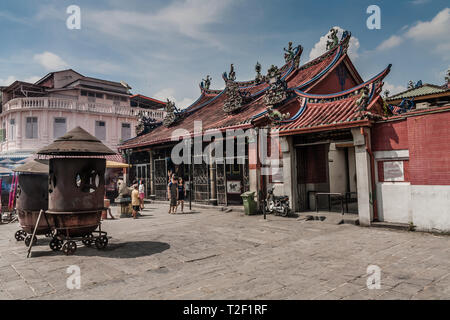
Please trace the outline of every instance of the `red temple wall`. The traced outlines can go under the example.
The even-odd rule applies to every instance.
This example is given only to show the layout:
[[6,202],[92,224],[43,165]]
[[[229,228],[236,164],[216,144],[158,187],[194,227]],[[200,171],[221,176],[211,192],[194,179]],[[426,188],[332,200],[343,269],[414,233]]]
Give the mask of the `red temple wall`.
[[408,178],[412,185],[450,185],[450,112],[444,113],[440,113],[420,115],[406,118],[391,122],[375,124],[372,130],[372,145],[373,151],[383,151],[409,149],[409,159],[408,164],[405,168]]
[[[309,93],[318,94],[330,94],[343,91],[349,89],[353,88],[354,86],[359,85],[353,79],[345,66],[344,67],[342,63],[342,67],[337,67],[328,75],[309,91]],[[343,81],[343,86],[341,83],[341,77]],[[340,78],[339,73],[342,73]],[[340,70],[339,72],[339,68],[343,68]]]

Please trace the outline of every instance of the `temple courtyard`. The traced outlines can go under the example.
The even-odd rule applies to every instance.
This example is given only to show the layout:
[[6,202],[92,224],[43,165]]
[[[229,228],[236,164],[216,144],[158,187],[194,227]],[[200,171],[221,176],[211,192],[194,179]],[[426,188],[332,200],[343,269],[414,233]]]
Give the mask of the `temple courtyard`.
[[[28,260],[24,243],[13,239],[19,224],[0,225],[0,299],[450,299],[450,236],[376,228],[366,228],[348,224],[336,225],[331,218],[324,221],[308,221],[298,216],[287,218],[269,216],[265,222],[261,216],[246,216],[235,210],[230,212],[195,207],[193,213],[169,215],[167,205],[162,203],[147,204],[140,219],[134,220],[129,218],[103,221],[103,229],[109,233],[109,246],[102,251],[80,245],[74,256],[66,256],[61,252],[52,252],[48,246],[49,240],[41,235]],[[368,289],[367,280],[372,274],[367,272],[368,266],[379,266],[380,272],[380,289]],[[73,266],[80,268],[80,288],[68,289],[73,282]],[[113,208],[113,214],[118,216],[118,208]]]

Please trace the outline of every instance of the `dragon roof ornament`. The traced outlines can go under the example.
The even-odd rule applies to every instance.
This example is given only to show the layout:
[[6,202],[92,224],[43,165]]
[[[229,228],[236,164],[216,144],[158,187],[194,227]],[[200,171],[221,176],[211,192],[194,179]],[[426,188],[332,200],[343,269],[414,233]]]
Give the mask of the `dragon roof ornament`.
[[287,91],[287,85],[285,81],[281,79],[281,73],[278,67],[273,65],[268,69],[267,78],[267,82],[269,83],[270,87],[266,92],[264,97],[264,101],[267,106],[272,106],[277,104],[285,100],[287,97],[286,89]]
[[179,118],[179,113],[180,115],[178,108],[174,105],[176,104],[168,99],[165,107],[166,115],[164,119],[163,120],[163,125],[167,127],[169,127],[178,121],[180,117]]
[[226,86],[227,99],[225,101],[223,107],[223,111],[227,113],[232,113],[238,111],[242,106],[243,102],[243,98],[239,89],[239,85],[234,81],[230,80],[228,80]]

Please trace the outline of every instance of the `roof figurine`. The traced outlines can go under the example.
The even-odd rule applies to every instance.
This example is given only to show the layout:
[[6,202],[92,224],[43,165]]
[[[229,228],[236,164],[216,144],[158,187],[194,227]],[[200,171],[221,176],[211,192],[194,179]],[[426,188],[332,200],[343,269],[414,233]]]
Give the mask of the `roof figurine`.
[[331,28],[329,32],[328,38],[329,40],[327,41],[326,48],[327,50],[331,50],[335,48],[338,45],[339,41],[338,37],[337,36],[338,29],[336,28]]
[[209,90],[211,83],[212,78],[211,78],[209,74],[208,76],[207,74],[206,79],[202,79],[201,88],[207,90]]
[[79,126],[71,130],[61,137],[55,139],[53,143],[37,151],[37,155],[66,156],[93,156],[112,155],[116,154],[98,139],[90,134]]
[[358,107],[359,107],[358,110],[361,116],[363,111],[367,111],[367,107],[369,100],[369,90],[367,87],[363,87],[361,90],[361,94],[359,98],[355,102]]
[[258,61],[255,66],[255,73],[256,71],[255,81],[257,84],[261,83],[263,79],[263,76],[261,74],[261,70],[262,68],[260,63]]
[[163,121],[163,125],[167,127],[169,127],[175,123],[178,119],[178,110],[175,105],[176,104],[168,99],[167,98],[166,108],[165,106],[166,115]]
[[234,69],[234,64],[231,64],[230,67],[230,71],[228,75],[228,80],[233,81],[237,80],[236,79],[236,75]]

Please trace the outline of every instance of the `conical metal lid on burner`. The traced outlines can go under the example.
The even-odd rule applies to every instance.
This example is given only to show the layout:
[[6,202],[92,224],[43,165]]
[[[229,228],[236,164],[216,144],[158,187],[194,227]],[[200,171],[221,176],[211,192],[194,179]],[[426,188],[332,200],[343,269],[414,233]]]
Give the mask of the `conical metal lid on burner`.
[[49,169],[48,160],[32,159],[34,160],[28,161],[28,162],[13,169],[14,172],[24,173],[37,174],[47,174],[49,173]]
[[90,134],[81,127],[76,127],[61,137],[54,140],[54,142],[49,145],[38,150],[37,154],[41,155],[64,156],[93,156],[112,155],[116,153],[105,145],[98,139]]

